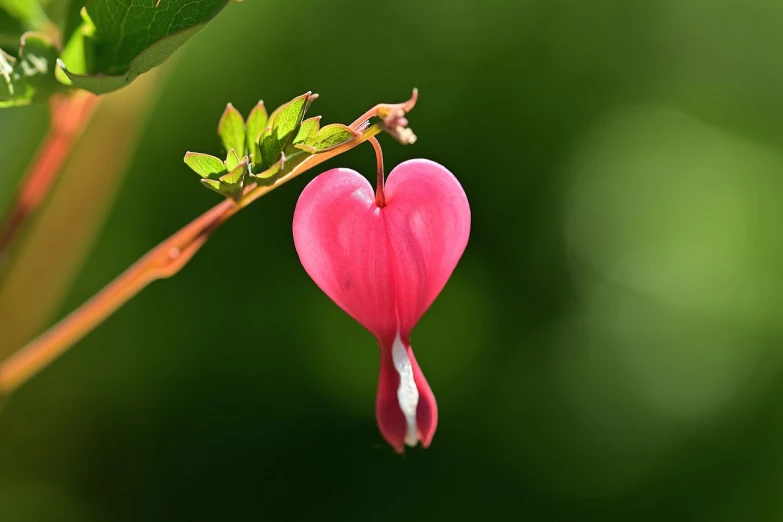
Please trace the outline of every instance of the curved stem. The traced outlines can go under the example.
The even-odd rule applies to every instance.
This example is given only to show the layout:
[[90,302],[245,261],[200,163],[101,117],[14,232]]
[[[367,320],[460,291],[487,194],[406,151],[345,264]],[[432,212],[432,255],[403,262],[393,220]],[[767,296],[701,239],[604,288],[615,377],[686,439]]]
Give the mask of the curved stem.
[[384,194],[385,180],[383,158],[382,150],[380,144],[376,138],[372,137],[369,141],[373,147],[376,153],[377,171],[376,202],[377,207],[381,208],[385,207],[386,203]]
[[71,95],[54,95],[51,100],[51,127],[33,162],[22,180],[20,189],[0,229],[0,255],[7,249],[27,219],[45,198],[70,152],[73,144],[84,129],[94,111],[98,97],[85,91]]
[[173,276],[180,271],[219,226],[244,207],[295,177],[327,160],[353,148],[386,130],[384,123],[380,122],[366,128],[352,139],[306,159],[290,172],[270,185],[253,185],[247,188],[242,199],[236,203],[228,199],[223,201],[157,246],[92,298],[0,364],[0,394],[8,394],[14,391],[61,355],[146,286],[156,280]]

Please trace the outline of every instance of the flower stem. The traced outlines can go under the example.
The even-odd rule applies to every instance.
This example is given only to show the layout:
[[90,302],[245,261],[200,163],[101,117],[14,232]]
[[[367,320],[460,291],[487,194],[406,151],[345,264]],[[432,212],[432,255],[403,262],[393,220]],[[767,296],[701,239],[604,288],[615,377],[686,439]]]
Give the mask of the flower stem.
[[80,135],[89,121],[97,104],[98,97],[85,91],[71,95],[55,94],[51,99],[51,127],[33,162],[24,177],[14,202],[0,227],[0,256],[8,248],[27,219],[46,197],[65,161],[68,157],[74,142]]
[[380,144],[376,138],[372,137],[369,141],[375,150],[377,166],[376,204],[379,208],[383,208],[386,204],[384,192],[385,180],[383,158],[382,150]]
[[158,245],[93,297],[42,334],[27,344],[0,364],[0,395],[6,395],[16,390],[66,351],[150,283],[156,280],[173,276],[181,270],[219,226],[244,207],[302,173],[342,153],[352,149],[388,129],[386,123],[382,121],[358,131],[369,118],[377,116],[385,117],[389,108],[408,111],[414,106],[410,101],[404,104],[392,105],[378,105],[350,126],[357,133],[355,137],[341,144],[306,159],[290,172],[269,185],[252,185],[247,188],[241,200],[236,203],[229,199],[223,201]]

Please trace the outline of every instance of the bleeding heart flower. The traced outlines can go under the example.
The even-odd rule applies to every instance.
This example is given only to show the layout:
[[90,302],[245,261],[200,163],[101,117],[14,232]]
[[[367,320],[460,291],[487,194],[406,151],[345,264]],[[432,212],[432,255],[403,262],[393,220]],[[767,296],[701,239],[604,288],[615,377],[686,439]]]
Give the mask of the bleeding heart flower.
[[334,169],[322,174],[309,183],[298,200],[293,222],[295,246],[305,270],[326,294],[377,338],[381,353],[380,374],[376,405],[376,417],[382,436],[399,452],[404,452],[404,444],[429,446],[437,424],[437,407],[433,394],[414,357],[410,344],[410,332],[446,283],[466,247],[470,228],[470,210],[464,191],[455,177],[445,167],[428,160],[418,159],[402,163],[391,172],[385,187],[379,190],[377,198],[369,182],[357,172],[349,169]]

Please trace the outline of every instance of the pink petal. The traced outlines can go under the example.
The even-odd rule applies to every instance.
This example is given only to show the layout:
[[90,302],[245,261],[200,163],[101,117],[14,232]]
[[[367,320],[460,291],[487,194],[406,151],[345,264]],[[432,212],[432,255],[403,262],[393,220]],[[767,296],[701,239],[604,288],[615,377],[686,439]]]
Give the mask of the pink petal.
[[470,208],[464,191],[455,177],[445,167],[426,159],[415,159],[400,164],[389,174],[385,192],[387,205],[382,209],[392,250],[397,308],[402,333],[409,333],[443,288],[463,253],[467,244],[470,230]]
[[[408,425],[400,405],[399,394],[400,374],[395,367],[392,352],[392,346],[381,346],[381,362],[378,391],[376,401],[376,417],[379,428],[384,438],[397,452],[403,453]],[[415,415],[417,433],[415,438],[420,441],[425,448],[429,446],[433,437],[437,424],[437,405],[433,394],[416,361],[408,340],[401,340],[411,366],[414,380],[418,394],[418,400]]]
[[315,178],[304,190],[298,201],[293,224],[295,246],[305,269],[322,290],[342,308],[376,336],[381,348],[381,363],[376,409],[377,420],[383,436],[397,451],[402,452],[406,443],[412,445],[419,441],[426,447],[430,444],[437,424],[437,406],[432,392],[413,355],[409,339],[412,328],[441,291],[466,247],[470,226],[470,212],[466,196],[456,178],[444,167],[428,160],[413,160],[401,164],[390,173],[386,189],[386,206],[380,210],[375,204],[375,194],[368,181],[358,173],[347,169],[333,169]]
[[380,209],[375,204],[374,190],[364,177],[351,169],[333,169],[322,174],[309,183],[300,196],[294,215],[293,226],[295,246],[305,270],[322,290],[345,311],[376,336],[390,343],[398,329],[397,325],[388,240]]

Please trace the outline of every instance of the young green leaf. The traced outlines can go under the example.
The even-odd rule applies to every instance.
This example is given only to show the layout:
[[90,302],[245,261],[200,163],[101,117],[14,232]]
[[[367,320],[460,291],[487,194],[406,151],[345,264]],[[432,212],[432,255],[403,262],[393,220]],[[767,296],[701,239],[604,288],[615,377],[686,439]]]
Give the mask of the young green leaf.
[[218,132],[221,138],[225,150],[229,151],[234,150],[238,156],[244,156],[245,138],[245,123],[240,113],[229,103],[220,119],[218,127]]
[[264,171],[269,168],[279,160],[282,151],[281,147],[274,133],[272,128],[268,127],[262,134],[260,139],[261,163],[261,167]]
[[75,86],[100,94],[119,88],[131,82],[140,75],[161,64],[214,17],[227,4],[227,0],[126,0],[89,0],[83,13],[84,23],[94,25],[94,36],[90,39],[94,60],[82,71],[75,64],[65,60],[61,66],[69,81]]
[[220,194],[225,196],[223,187],[222,189],[223,184],[219,180],[206,179],[202,179],[201,181],[203,185]]
[[187,152],[184,158],[184,162],[195,172],[203,178],[216,178],[228,171],[223,162],[218,158],[210,155],[199,153]]
[[353,138],[355,134],[349,127],[339,124],[330,124],[320,129],[311,139],[305,140],[305,144],[315,147],[319,151],[333,147]]
[[292,142],[294,144],[304,143],[315,138],[319,128],[321,116],[318,116],[304,120],[299,127],[295,136]]
[[317,151],[316,147],[308,145],[302,144],[296,144],[292,146],[294,149],[298,149],[308,154],[315,154]]
[[242,182],[247,171],[247,160],[246,158],[239,162],[238,162],[234,168],[229,172],[218,179],[224,183],[230,185],[239,185],[241,189],[244,185]]
[[58,84],[54,78],[54,66],[57,55],[57,50],[52,41],[43,34],[29,32],[22,35],[17,59],[0,51],[0,107],[5,107],[29,104],[33,101],[43,99],[58,88]]
[[201,183],[208,188],[226,197],[228,197],[237,201],[242,198],[242,191],[241,187],[229,185],[218,180],[206,179],[202,179]]
[[268,118],[266,110],[262,100],[253,109],[248,117],[246,125],[246,131],[247,147],[252,163],[261,163],[259,142],[261,135],[265,129],[267,124]]
[[272,123],[273,132],[282,150],[290,143],[296,130],[302,122],[309,101],[313,93],[309,92],[296,98],[279,108],[277,113]]
[[279,159],[263,171],[256,174],[251,174],[251,178],[261,184],[267,184],[277,178],[286,163],[287,159],[284,155],[280,154],[278,156]]
[[240,159],[237,155],[233,148],[228,153],[225,163],[225,167],[228,171],[232,171],[240,163]]

